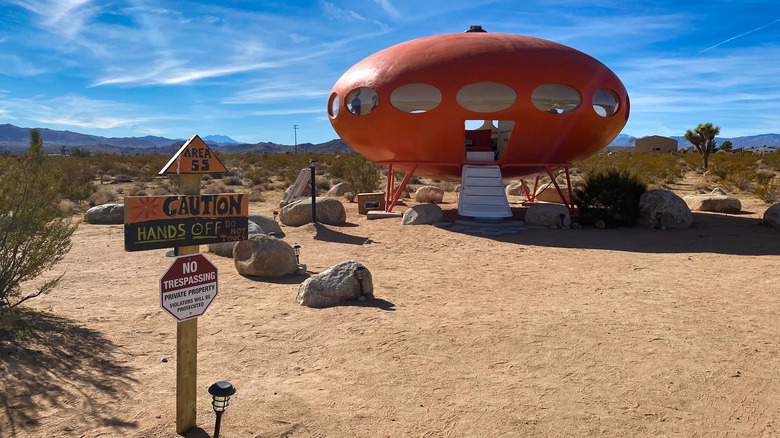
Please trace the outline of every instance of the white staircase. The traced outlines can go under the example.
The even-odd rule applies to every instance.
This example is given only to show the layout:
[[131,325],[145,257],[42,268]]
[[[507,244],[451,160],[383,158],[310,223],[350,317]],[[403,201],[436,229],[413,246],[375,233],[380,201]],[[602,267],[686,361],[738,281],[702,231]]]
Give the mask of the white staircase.
[[498,218],[513,217],[506,195],[499,166],[495,165],[464,165],[462,171],[462,178],[460,190],[458,215],[479,218]]

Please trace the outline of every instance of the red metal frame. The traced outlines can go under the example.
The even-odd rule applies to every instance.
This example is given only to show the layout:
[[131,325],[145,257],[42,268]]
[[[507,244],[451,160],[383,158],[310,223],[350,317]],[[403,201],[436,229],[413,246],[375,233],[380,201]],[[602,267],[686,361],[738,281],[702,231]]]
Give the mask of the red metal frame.
[[[397,203],[419,164],[462,166],[458,163],[407,162],[377,162],[377,164],[388,166],[387,186],[385,193],[385,212],[391,212]],[[505,164],[501,167],[519,167],[535,169],[544,169],[552,181],[564,205],[569,209],[571,217],[575,217],[576,214],[570,176],[570,164],[525,164],[519,165]],[[394,188],[395,180],[395,175],[394,164],[412,165],[412,167],[406,174],[396,191]],[[567,183],[568,199],[565,195],[552,172],[555,168],[564,168]],[[529,193],[523,178],[520,177],[528,202],[536,202],[535,198],[539,184],[540,177],[538,174],[535,179],[533,194]]]

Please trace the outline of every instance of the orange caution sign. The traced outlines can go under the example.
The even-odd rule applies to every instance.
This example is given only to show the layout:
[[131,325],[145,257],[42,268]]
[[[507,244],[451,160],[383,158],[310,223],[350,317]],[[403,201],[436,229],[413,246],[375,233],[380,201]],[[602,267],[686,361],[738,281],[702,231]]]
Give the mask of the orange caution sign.
[[159,175],[183,174],[206,174],[223,173],[228,172],[226,168],[211,150],[207,144],[197,135],[194,135],[186,142],[182,146],[166,165],[160,170]]

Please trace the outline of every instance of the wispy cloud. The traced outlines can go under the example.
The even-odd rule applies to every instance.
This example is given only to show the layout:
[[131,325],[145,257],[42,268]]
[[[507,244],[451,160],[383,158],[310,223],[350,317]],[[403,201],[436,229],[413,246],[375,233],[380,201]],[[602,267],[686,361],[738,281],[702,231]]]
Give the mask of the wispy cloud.
[[273,110],[261,111],[253,111],[248,114],[256,116],[277,116],[297,114],[315,114],[324,112],[324,106],[317,108],[293,108]]
[[729,42],[750,34],[768,27],[779,22],[780,22],[780,18],[767,24],[748,31],[725,40],[719,43],[705,49],[697,53],[697,55],[718,47]]
[[221,102],[225,104],[252,104],[274,102],[279,102],[298,101],[306,99],[318,98],[325,99],[330,91],[329,88],[318,88],[302,86],[303,85],[284,82],[278,82],[241,91]]
[[99,11],[99,7],[90,6],[91,0],[19,0],[11,2],[43,17],[43,25],[53,32],[69,39],[72,39],[78,35],[84,27],[87,22]]
[[376,3],[389,15],[394,18],[399,18],[401,15],[391,2],[390,0],[375,0]]
[[319,4],[323,11],[328,17],[342,21],[368,21],[368,19],[364,17],[352,10],[340,8],[332,3],[323,0],[319,0]]

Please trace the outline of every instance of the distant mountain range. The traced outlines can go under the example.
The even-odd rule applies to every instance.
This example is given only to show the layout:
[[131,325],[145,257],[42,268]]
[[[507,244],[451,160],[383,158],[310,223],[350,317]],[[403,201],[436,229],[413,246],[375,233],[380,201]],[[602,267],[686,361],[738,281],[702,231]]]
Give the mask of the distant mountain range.
[[[780,134],[760,134],[760,135],[736,137],[732,138],[715,137],[719,146],[725,141],[731,141],[733,149],[744,148],[748,149],[753,148],[758,148],[764,146],[780,146]],[[633,147],[635,139],[639,138],[625,134],[619,134],[608,146],[618,146]],[[683,136],[671,136],[669,137],[678,141],[678,148],[684,148],[694,146],[685,140]]]
[[[186,140],[152,136],[138,137],[108,137],[96,136],[67,131],[59,131],[39,127],[45,150],[52,153],[60,153],[63,147],[70,148],[76,147],[89,151],[94,154],[122,154],[126,155],[147,154],[173,155]],[[255,144],[242,144],[225,135],[207,135],[200,138],[218,152],[229,154],[236,153],[285,153],[294,151],[296,146],[262,142]],[[0,151],[15,153],[23,153],[29,146],[29,128],[23,128],[8,124],[0,124]],[[330,153],[352,151],[340,138],[321,144],[304,143],[297,145],[297,151],[304,153]]]
[[[98,154],[122,154],[126,155],[147,154],[173,155],[185,140],[153,136],[135,137],[108,137],[96,136],[67,131],[61,131],[44,128],[38,128],[44,143],[45,150],[54,153],[60,153],[63,147],[69,148],[76,147]],[[216,151],[229,154],[238,153],[289,153],[296,148],[292,145],[286,145],[264,142],[254,144],[240,143],[227,136],[221,135],[207,135],[201,137],[209,146],[214,147]],[[8,124],[0,124],[0,151],[15,153],[23,153],[29,146],[29,128],[23,128]],[[757,148],[763,146],[780,146],[780,134],[762,134],[758,135],[729,138],[716,137],[719,145],[730,139],[733,148]],[[297,145],[298,151],[304,153],[331,153],[353,151],[340,139],[335,139],[328,142],[316,144],[306,143]],[[608,146],[632,147],[637,137],[621,133]],[[671,136],[677,140],[680,148],[692,146],[681,136]]]

